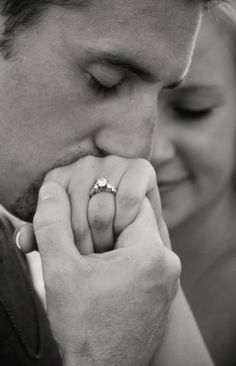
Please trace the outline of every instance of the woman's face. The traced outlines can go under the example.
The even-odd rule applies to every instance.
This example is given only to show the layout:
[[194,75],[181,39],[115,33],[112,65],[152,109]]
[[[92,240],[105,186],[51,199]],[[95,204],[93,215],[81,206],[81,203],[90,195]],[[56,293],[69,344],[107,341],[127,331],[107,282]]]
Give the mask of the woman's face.
[[164,216],[169,228],[174,229],[199,212],[204,212],[228,192],[232,185],[232,176],[235,165],[234,153],[235,149],[236,117],[236,76],[235,71],[236,65],[232,56],[227,37],[215,27],[209,19],[205,19],[200,34],[192,65],[188,76],[182,86],[175,90],[163,92],[160,98],[159,124],[156,133],[156,140],[153,157],[153,163],[156,169],[162,202]]

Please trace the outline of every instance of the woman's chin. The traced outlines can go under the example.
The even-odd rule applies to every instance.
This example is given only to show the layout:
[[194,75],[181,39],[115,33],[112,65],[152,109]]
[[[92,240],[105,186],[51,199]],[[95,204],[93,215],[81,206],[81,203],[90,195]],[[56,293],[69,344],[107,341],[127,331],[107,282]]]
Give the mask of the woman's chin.
[[173,211],[167,208],[168,209],[163,208],[163,216],[169,231],[175,230],[175,229],[179,227],[184,220],[184,219],[180,213],[173,212]]
[[193,215],[196,207],[196,203],[193,198],[197,196],[192,192],[191,187],[185,185],[181,186],[183,187],[179,186],[178,188],[171,190],[172,189],[160,191],[162,206],[163,216],[169,230],[174,230],[184,222],[188,220],[189,217]]

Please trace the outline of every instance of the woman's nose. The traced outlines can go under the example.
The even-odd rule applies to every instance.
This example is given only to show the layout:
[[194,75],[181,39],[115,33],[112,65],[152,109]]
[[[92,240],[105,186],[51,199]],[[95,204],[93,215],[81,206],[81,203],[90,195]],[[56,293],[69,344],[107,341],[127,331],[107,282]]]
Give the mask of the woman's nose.
[[156,129],[154,142],[152,154],[152,159],[151,157],[152,162],[157,168],[168,163],[169,162],[174,158],[175,154],[175,147],[171,137],[165,129],[157,127],[159,128]]

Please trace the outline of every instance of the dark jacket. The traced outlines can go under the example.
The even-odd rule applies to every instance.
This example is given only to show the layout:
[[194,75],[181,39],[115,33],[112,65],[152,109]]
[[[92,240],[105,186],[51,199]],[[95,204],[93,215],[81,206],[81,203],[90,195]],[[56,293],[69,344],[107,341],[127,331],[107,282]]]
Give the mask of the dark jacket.
[[43,308],[34,290],[27,270],[27,266],[22,255],[16,246],[12,239],[13,231],[11,226],[5,218],[1,217],[0,220],[0,366],[62,366],[61,358],[54,340]]

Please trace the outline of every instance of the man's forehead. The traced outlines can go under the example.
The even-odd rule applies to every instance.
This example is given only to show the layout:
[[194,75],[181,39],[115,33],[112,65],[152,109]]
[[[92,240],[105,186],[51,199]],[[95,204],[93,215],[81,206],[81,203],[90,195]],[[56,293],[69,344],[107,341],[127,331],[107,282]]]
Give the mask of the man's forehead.
[[[149,36],[157,37],[161,34],[173,39],[173,34],[178,30],[192,33],[196,25],[196,14],[200,14],[201,0],[120,0],[88,0],[88,6],[78,7],[76,12],[73,7],[70,12],[70,7],[66,9],[59,7],[58,8],[65,17],[60,16],[60,25],[69,26],[69,32],[74,28],[75,36],[79,38],[83,37],[91,31],[91,33],[96,29],[96,36],[110,36],[114,38],[116,33],[118,37],[127,38],[140,38],[140,41],[144,36],[148,40],[154,40]],[[68,20],[65,24],[66,15],[68,15]],[[80,28],[83,23],[83,29]],[[169,36],[172,29],[172,34]]]
[[[98,1],[91,3],[92,5],[83,9],[78,12],[68,12],[68,18],[58,20],[61,30],[65,26],[63,31],[69,43],[73,43],[75,51],[83,46],[88,49],[100,52],[114,53],[114,48],[118,53],[126,54],[128,50],[129,57],[140,59],[148,59],[148,63],[155,64],[162,64],[162,70],[165,65],[167,59],[175,61],[178,60],[181,64],[181,68],[185,68],[187,50],[194,36],[197,24],[199,18],[200,6],[196,5],[197,1],[187,0],[114,0],[110,1],[106,0]],[[195,4],[190,5],[191,1]],[[169,71],[169,65],[166,65]]]
[[[98,51],[98,54],[105,53],[113,53],[113,60],[119,54],[129,58],[143,64],[148,72],[154,75],[154,79],[165,80],[171,84],[181,77],[188,63],[191,47],[199,19],[200,5],[197,0],[99,0],[91,1],[90,6],[85,6],[78,9],[51,6],[44,14],[36,28],[28,29],[29,38],[22,35],[21,40],[30,53],[41,54],[42,48],[48,44],[53,59],[54,51],[58,54],[64,52],[67,61],[70,55],[74,55],[74,62],[80,62],[88,50]],[[24,49],[19,43],[20,49]]]
[[88,3],[90,10],[94,9],[96,17],[103,16],[101,17],[106,17],[106,14],[116,17],[117,21],[125,22],[127,20],[131,21],[141,16],[145,20],[146,18],[151,19],[157,24],[164,23],[168,18],[176,21],[183,16],[183,11],[187,17],[189,10],[195,8],[201,4],[202,0],[133,0],[93,0]]
[[[159,36],[166,37],[169,43],[176,38],[180,38],[182,32],[193,33],[196,27],[196,23],[199,19],[200,6],[198,0],[111,0],[96,0],[91,2],[90,6],[81,9],[77,12],[69,11],[68,18],[59,19],[61,27],[69,27],[68,33],[73,31],[74,36],[79,40],[90,36],[95,37],[94,30],[96,33],[96,40],[103,37],[108,41],[111,39],[123,39],[137,41],[154,42]],[[66,11],[62,10],[63,14]]]

